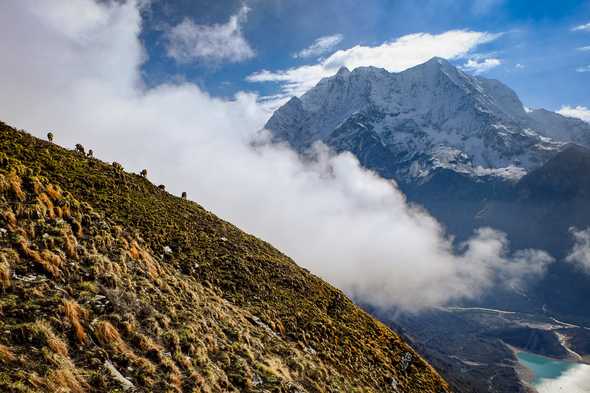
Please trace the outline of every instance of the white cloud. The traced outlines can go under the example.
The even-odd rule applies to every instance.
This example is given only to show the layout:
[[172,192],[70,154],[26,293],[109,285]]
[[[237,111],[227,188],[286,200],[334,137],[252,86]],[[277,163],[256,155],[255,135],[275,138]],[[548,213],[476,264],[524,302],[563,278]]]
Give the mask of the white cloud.
[[587,273],[590,274],[590,227],[585,230],[579,230],[575,228],[571,228],[570,231],[574,239],[574,245],[569,255],[567,256],[566,261],[574,264],[580,268]]
[[590,51],[590,46],[585,46],[581,47],[578,47],[577,50],[582,51]]
[[[55,0],[50,4],[95,8],[99,16],[84,22],[69,20],[78,16],[73,12],[64,13],[60,23],[49,23],[48,13],[38,12],[39,2],[35,0],[7,2],[0,16],[0,52],[12,54],[0,62],[0,119],[43,136],[51,129],[57,142],[68,147],[80,142],[102,159],[121,162],[129,170],[149,169],[151,180],[177,194],[186,190],[189,196],[228,220],[276,245],[302,265],[363,301],[383,306],[397,306],[412,310],[439,305],[455,299],[477,296],[499,281],[514,287],[541,274],[552,259],[543,252],[531,251],[509,254],[506,237],[489,229],[479,231],[457,252],[439,224],[425,212],[409,205],[395,184],[361,168],[357,160],[350,154],[333,155],[318,146],[316,161],[303,163],[289,148],[269,144],[259,130],[267,118],[253,95],[241,93],[230,101],[213,98],[193,84],[186,82],[146,88],[138,84],[143,53],[139,36],[141,19],[135,2],[96,4],[90,0]],[[79,23],[77,34],[62,34],[62,25]],[[259,143],[251,145],[254,137]]]
[[587,66],[583,66],[576,68],[576,72],[582,73],[586,72],[590,72],[590,65],[585,65]]
[[243,6],[236,15],[231,16],[227,24],[199,25],[187,18],[166,32],[167,44],[166,48],[168,56],[181,63],[189,63],[195,61],[232,62],[238,62],[249,59],[255,56],[255,52],[250,46],[243,34],[242,27],[246,20],[250,8]]
[[588,393],[590,384],[590,365],[584,364],[575,364],[558,377],[553,379],[542,379],[539,385],[535,387],[536,391],[539,393],[561,393],[565,392],[570,393]]
[[326,36],[316,39],[313,44],[297,53],[292,56],[295,58],[305,58],[318,56],[325,53],[329,51],[339,44],[343,39],[343,34],[336,34],[334,35]]
[[361,66],[371,66],[380,67],[392,72],[397,72],[422,63],[436,56],[448,59],[454,59],[464,56],[479,45],[495,40],[500,34],[494,34],[464,30],[453,30],[436,35],[425,33],[410,34],[374,47],[358,45],[348,49],[338,51],[318,63],[289,69],[276,71],[263,70],[246,77],[249,82],[278,82],[281,86],[281,94],[270,100],[270,105],[274,107],[284,102],[291,96],[299,96],[315,85],[320,79],[335,74],[340,67],[345,66],[351,70]]
[[590,31],[590,22],[588,23],[576,26],[571,29],[573,31]]
[[519,69],[523,69],[527,67],[524,64],[518,63],[514,66]]
[[[483,60],[473,59],[469,59],[462,67],[462,69],[468,71],[472,72],[476,74],[480,74],[498,66],[501,64],[501,60],[494,58],[488,58]],[[520,68],[522,67],[517,67]]]
[[564,116],[572,117],[574,118],[578,118],[587,122],[590,122],[590,109],[583,106],[569,107],[571,106],[563,106],[556,112]]

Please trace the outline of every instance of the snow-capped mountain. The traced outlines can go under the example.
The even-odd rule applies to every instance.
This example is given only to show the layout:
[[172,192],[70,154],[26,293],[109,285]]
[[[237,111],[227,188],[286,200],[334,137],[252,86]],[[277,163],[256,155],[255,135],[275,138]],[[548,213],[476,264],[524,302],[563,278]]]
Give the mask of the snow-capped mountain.
[[445,168],[472,176],[492,175],[517,179],[529,171],[540,166],[559,151],[568,142],[590,145],[590,124],[543,110],[527,111],[514,92],[499,81],[468,75],[441,58],[433,58],[427,62],[399,73],[392,73],[375,67],[361,67],[352,71],[342,67],[336,75],[324,79],[300,98],[295,97],[276,111],[266,125],[276,141],[286,141],[298,151],[304,151],[320,140],[337,151],[350,151],[358,157],[362,164],[389,178],[404,182],[413,182],[424,178],[438,168]]

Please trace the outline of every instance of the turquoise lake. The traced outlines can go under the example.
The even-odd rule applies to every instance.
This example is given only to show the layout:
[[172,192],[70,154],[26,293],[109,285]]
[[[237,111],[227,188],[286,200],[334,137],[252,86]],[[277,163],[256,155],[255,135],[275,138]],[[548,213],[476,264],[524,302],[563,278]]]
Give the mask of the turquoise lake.
[[571,362],[552,359],[526,352],[518,352],[517,357],[521,364],[531,370],[534,374],[533,386],[537,386],[541,381],[543,379],[548,379],[550,380],[558,378],[571,368],[576,366],[576,364]]

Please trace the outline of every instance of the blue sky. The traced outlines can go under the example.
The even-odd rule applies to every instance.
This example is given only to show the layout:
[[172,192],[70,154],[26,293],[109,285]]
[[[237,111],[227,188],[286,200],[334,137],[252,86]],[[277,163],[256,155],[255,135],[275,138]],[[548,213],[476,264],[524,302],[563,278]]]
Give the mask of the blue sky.
[[[143,67],[144,78],[148,86],[175,80],[186,80],[196,83],[212,95],[228,97],[239,91],[253,91],[265,96],[280,92],[280,86],[274,82],[256,83],[247,81],[246,77],[262,70],[276,71],[318,63],[318,57],[326,57],[338,49],[344,50],[359,45],[374,47],[412,33],[440,34],[452,30],[466,30],[500,35],[492,41],[471,46],[467,53],[450,58],[455,65],[464,66],[471,59],[477,63],[492,59],[493,68],[480,72],[482,76],[499,79],[514,89],[526,105],[556,110],[565,105],[590,107],[590,72],[580,72],[590,68],[590,50],[578,49],[590,46],[590,29],[572,29],[590,22],[590,1],[570,0],[554,1],[454,0],[395,1],[391,0],[325,0],[321,1],[253,0],[249,1],[229,0],[177,0],[170,2],[153,2],[143,13],[144,20],[142,38],[148,57]],[[190,30],[227,24],[231,17],[237,15],[239,34],[250,50],[248,54],[237,59],[196,56],[180,60],[170,57],[171,31],[184,22]],[[313,44],[317,38],[331,36],[334,46],[315,56],[294,58],[294,54]]]

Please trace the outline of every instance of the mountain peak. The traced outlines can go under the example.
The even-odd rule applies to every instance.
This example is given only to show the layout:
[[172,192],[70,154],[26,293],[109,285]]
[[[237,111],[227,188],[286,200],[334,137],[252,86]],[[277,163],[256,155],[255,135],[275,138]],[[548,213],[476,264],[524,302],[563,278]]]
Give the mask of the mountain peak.
[[412,68],[431,70],[431,72],[436,69],[436,72],[443,72],[449,75],[457,75],[462,74],[462,71],[455,66],[446,59],[439,57],[434,57],[426,62]]
[[266,128],[271,131],[276,140],[288,141],[297,151],[304,151],[319,140],[337,151],[353,151],[360,157],[368,156],[366,150],[369,145],[382,153],[379,162],[365,163],[382,175],[404,182],[420,181],[437,168],[445,168],[475,176],[492,175],[504,176],[505,169],[521,174],[539,167],[556,153],[567,142],[573,141],[590,146],[590,127],[574,125],[572,132],[551,132],[551,127],[562,130],[567,119],[555,114],[556,119],[548,119],[526,112],[516,93],[499,81],[467,75],[444,58],[434,57],[424,63],[398,73],[370,66],[356,68],[351,72],[343,66],[335,76],[324,79],[302,96],[300,103],[291,102],[276,112],[267,123]]
[[345,66],[341,66],[338,71],[336,75],[337,76],[346,76],[350,74],[352,72]]
[[447,65],[451,65],[447,60],[441,57],[435,56],[436,57],[432,57],[431,59],[424,63],[425,64],[430,64]]

